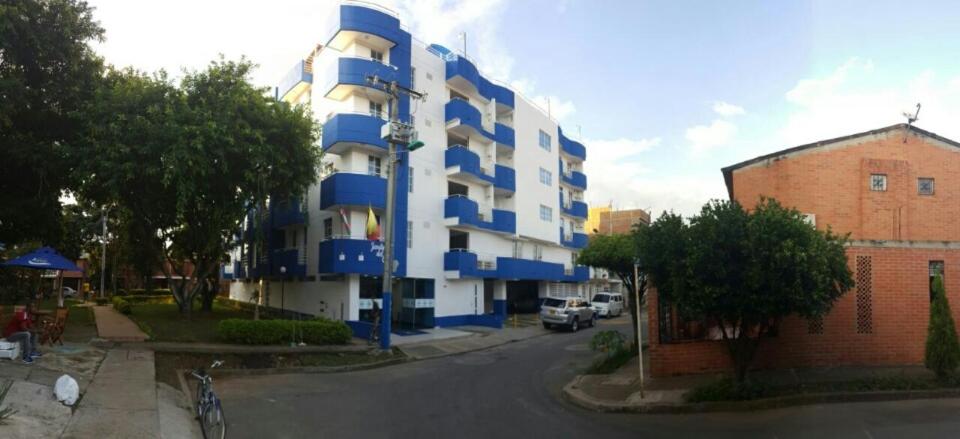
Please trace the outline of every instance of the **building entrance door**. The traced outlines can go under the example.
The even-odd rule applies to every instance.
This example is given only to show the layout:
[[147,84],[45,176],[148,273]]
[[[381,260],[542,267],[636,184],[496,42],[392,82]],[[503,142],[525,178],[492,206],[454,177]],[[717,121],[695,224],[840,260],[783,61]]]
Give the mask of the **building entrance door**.
[[494,285],[495,281],[492,279],[484,279],[483,283],[484,313],[487,314],[494,314]]

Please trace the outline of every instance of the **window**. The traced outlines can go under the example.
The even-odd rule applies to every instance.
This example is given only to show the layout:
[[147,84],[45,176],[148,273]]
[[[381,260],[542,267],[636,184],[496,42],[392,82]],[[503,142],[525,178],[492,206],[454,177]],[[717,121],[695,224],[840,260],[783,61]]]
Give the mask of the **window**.
[[415,172],[413,167],[409,167],[408,172],[408,193],[413,193],[414,191],[414,176]]
[[370,51],[371,55],[370,56],[372,59],[382,63],[384,58],[384,56],[383,52],[378,51],[371,49]]
[[381,171],[381,158],[373,156],[368,156],[368,175],[378,176],[382,176]]
[[518,241],[514,241],[513,252],[513,257],[518,259],[522,259],[523,255],[523,246],[522,242]]
[[410,84],[411,84],[410,88],[415,90],[416,88],[416,71],[415,67],[411,67],[411,71]]
[[550,186],[552,183],[552,173],[549,171],[541,167],[540,170],[540,182],[545,185]]
[[918,195],[934,195],[934,178],[918,178]]
[[327,218],[323,222],[324,239],[331,239],[333,234],[333,218]]
[[298,235],[298,231],[296,230],[292,230],[290,234],[291,240],[290,239],[290,244],[288,248],[296,248],[298,239],[297,240]]
[[870,183],[870,191],[886,191],[887,187],[887,176],[884,174],[871,174]]
[[552,222],[552,208],[548,206],[542,205],[540,205],[540,216],[541,220],[548,222]]
[[534,260],[538,261],[542,260],[542,247],[539,245],[534,245]]
[[857,321],[856,333],[860,334],[872,334],[872,256],[857,256],[856,263],[856,299]]
[[413,223],[412,221],[408,221],[407,228],[407,247],[408,249],[412,249],[413,236]]
[[577,263],[577,261],[578,253],[574,252],[572,252],[571,255],[571,264],[575,266]]
[[929,261],[928,267],[929,279],[929,289],[930,299],[932,303],[933,297],[933,283],[935,278],[939,275],[942,280],[944,273],[944,261]]
[[551,151],[552,144],[551,143],[551,136],[542,130],[539,130],[539,146],[547,151]]
[[816,225],[816,215],[812,213],[805,213],[801,215],[803,215],[804,219],[805,222],[815,227]]
[[369,104],[369,111],[371,116],[382,118],[383,116],[383,104],[378,102],[370,101]]

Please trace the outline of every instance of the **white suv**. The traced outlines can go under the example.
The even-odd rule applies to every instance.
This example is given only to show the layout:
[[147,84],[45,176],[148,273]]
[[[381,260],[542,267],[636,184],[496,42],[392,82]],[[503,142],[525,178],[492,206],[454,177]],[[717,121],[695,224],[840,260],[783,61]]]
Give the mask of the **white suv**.
[[623,313],[625,306],[624,298],[621,293],[601,292],[594,295],[592,299],[591,304],[599,316],[604,316],[609,318],[618,316]]

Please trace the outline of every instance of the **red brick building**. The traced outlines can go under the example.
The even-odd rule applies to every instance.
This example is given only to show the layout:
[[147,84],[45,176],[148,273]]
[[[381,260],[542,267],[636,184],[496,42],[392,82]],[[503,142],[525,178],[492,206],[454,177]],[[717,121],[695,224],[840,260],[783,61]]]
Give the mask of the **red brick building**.
[[[926,131],[902,124],[788,149],[722,168],[729,196],[749,209],[763,196],[771,197],[808,215],[817,228],[850,234],[847,256],[857,286],[842,297],[825,317],[812,322],[794,316],[783,321],[776,336],[763,343],[755,358],[754,367],[795,367],[833,365],[885,365],[922,364],[930,300],[930,278],[935,273],[943,273],[947,293],[955,319],[960,320],[960,219],[960,143]],[[652,373],[659,376],[725,370],[731,368],[723,343],[712,339],[712,332],[699,322],[683,322],[669,306],[658,303],[655,291],[648,297]]]

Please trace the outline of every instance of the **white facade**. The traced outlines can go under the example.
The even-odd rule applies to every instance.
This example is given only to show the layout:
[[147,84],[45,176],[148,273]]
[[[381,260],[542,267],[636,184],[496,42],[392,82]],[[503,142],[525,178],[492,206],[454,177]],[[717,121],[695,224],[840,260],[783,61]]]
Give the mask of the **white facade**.
[[[320,45],[278,90],[280,99],[309,106],[324,128],[324,156],[318,183],[311,187],[297,210],[306,213],[290,223],[271,219],[271,256],[281,249],[296,250],[295,268],[279,274],[277,257],[256,269],[254,245],[248,243],[236,252],[231,297],[247,301],[262,282],[269,283],[269,297],[260,298],[262,304],[307,314],[351,321],[364,320],[364,312],[379,295],[378,253],[365,234],[368,208],[382,216],[381,188],[389,166],[386,149],[375,141],[380,134],[369,128],[373,117],[388,118],[387,95],[347,75],[397,71],[399,83],[426,95],[424,100],[412,101],[399,119],[410,120],[425,148],[400,154],[397,195],[399,206],[395,253],[402,266],[393,296],[394,326],[447,326],[463,324],[498,326],[507,312],[535,310],[537,296],[586,294],[586,267],[574,267],[576,249],[586,243],[572,244],[572,231],[581,234],[585,215],[563,213],[561,197],[582,201],[585,184],[566,184],[562,179],[561,158],[567,171],[581,172],[584,154],[562,146],[560,128],[544,111],[516,93],[476,75],[471,62],[440,47],[419,45],[400,28],[392,29],[397,18],[388,11],[344,3]],[[481,115],[477,123],[468,120],[473,111],[459,102],[462,115],[448,105],[455,98],[465,99]],[[447,147],[462,145],[467,151],[452,159]],[[468,218],[470,200],[476,203],[477,216]],[[469,161],[475,155],[480,167],[472,169]]]

